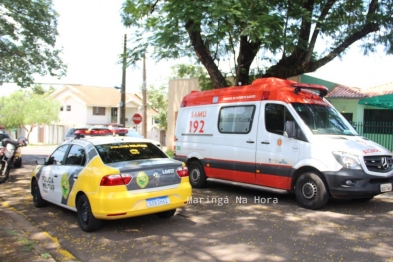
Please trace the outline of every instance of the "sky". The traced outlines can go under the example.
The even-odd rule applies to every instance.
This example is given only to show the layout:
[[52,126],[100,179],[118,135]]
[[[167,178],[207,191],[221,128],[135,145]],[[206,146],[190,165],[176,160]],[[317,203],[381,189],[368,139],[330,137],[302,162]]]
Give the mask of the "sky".
[[[61,57],[68,68],[67,75],[59,79],[47,76],[35,76],[36,83],[52,84],[58,87],[67,84],[76,84],[107,87],[121,86],[122,76],[122,66],[118,64],[119,56],[123,51],[124,41],[124,35],[127,34],[127,39],[131,38],[131,30],[124,27],[121,22],[120,13],[121,5],[126,0],[54,0],[54,8],[59,13],[58,24],[59,35],[57,39],[57,48],[64,49]],[[393,67],[393,56],[387,56],[381,51],[366,58],[356,47],[356,43],[341,60],[337,58],[309,75],[326,80],[349,86],[363,88],[393,82],[393,76],[391,72]],[[147,86],[154,85],[160,85],[168,83],[168,79],[171,72],[171,66],[180,63],[189,63],[188,59],[156,62],[147,57],[146,62]],[[142,62],[138,62],[137,67],[127,69],[126,76],[126,92],[139,92],[143,82],[142,75]],[[18,87],[5,84],[0,87],[0,94],[8,93]]]

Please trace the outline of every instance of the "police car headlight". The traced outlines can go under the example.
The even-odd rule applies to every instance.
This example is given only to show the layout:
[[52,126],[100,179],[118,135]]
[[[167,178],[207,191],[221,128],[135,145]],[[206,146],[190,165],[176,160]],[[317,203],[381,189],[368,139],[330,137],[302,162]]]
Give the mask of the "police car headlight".
[[359,170],[362,169],[358,156],[344,152],[340,151],[334,151],[336,152],[332,152],[336,160],[344,167],[350,169],[355,169]]

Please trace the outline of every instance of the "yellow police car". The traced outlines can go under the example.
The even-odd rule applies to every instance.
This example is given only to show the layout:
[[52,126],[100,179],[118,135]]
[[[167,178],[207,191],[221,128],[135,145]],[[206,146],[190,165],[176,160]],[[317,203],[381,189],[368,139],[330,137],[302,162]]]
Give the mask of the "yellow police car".
[[102,220],[112,220],[156,213],[160,218],[168,218],[174,215],[177,208],[183,207],[191,196],[192,191],[188,175],[188,170],[184,163],[171,158],[155,145],[144,139],[121,136],[115,136],[108,130],[109,137],[102,131],[85,130],[75,130],[75,135],[81,137],[65,141],[54,150],[48,157],[37,160],[37,166],[32,173],[31,184],[31,191],[35,207],[43,207],[49,202],[76,212],[80,228],[87,232],[95,231],[100,228]]

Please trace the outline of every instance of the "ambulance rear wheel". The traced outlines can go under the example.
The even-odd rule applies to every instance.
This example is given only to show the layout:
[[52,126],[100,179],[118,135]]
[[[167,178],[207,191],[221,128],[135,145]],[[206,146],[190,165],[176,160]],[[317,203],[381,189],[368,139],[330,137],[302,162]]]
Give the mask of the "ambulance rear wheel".
[[205,186],[206,186],[206,176],[204,170],[202,166],[199,162],[193,161],[189,166],[189,176],[190,184],[195,188],[201,188]]
[[327,203],[329,199],[329,195],[327,191],[327,187],[321,177],[316,174],[311,172],[308,172],[301,175],[297,180],[295,186],[295,194],[299,205],[305,208],[312,209],[318,209],[324,207]]

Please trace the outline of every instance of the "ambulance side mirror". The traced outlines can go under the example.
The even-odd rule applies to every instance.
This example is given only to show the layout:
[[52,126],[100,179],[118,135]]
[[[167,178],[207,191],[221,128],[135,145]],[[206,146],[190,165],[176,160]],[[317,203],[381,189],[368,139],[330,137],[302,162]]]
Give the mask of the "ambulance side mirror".
[[284,136],[290,138],[296,138],[296,125],[294,121],[286,121],[285,126]]

